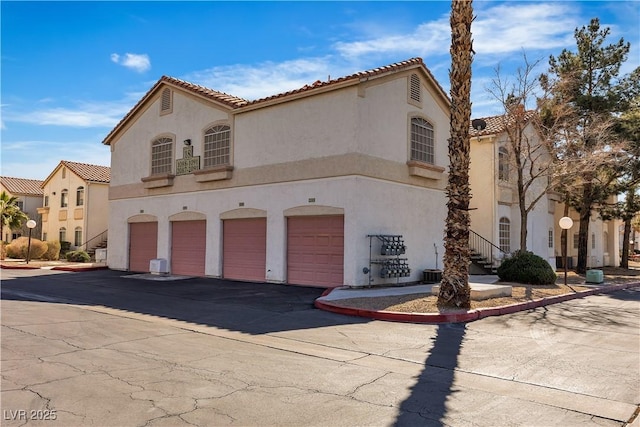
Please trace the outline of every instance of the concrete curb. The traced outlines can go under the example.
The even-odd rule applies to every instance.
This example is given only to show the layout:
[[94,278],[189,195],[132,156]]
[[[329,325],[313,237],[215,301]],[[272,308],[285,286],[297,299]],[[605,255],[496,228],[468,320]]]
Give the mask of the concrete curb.
[[334,289],[328,289],[314,302],[314,306],[319,309],[340,314],[369,318],[379,320],[412,323],[465,323],[488,317],[515,313],[587,296],[608,293],[629,288],[640,287],[640,282],[629,283],[596,288],[577,292],[573,294],[567,294],[533,300],[527,302],[489,308],[483,308],[457,313],[411,313],[387,311],[378,311],[352,308],[340,306],[321,300],[322,297],[328,295]]

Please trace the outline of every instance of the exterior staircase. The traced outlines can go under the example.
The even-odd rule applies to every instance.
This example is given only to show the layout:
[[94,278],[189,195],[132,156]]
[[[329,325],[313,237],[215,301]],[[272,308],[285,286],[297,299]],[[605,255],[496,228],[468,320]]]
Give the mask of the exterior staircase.
[[470,271],[473,274],[485,274],[492,275],[497,274],[497,270],[504,258],[507,254],[498,247],[485,238],[471,230],[470,231],[469,241],[470,251],[470,258],[471,262]]
[[105,231],[94,237],[86,242],[78,248],[86,251],[91,258],[91,260],[95,260],[95,254],[97,249],[107,248],[108,241],[107,236],[108,236],[107,231],[109,230],[105,230]]

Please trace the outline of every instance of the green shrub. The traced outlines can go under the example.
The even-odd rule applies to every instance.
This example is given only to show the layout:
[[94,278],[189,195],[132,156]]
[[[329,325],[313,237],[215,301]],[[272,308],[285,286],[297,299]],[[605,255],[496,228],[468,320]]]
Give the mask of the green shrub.
[[[22,236],[9,243],[6,247],[6,255],[11,258],[26,259],[27,257],[27,252],[29,245],[29,238]],[[40,259],[47,250],[48,246],[47,243],[35,238],[31,238],[30,254],[29,259]]]
[[61,246],[59,241],[48,241],[47,243],[48,247],[46,252],[45,253],[42,257],[43,259],[51,261],[59,260],[60,256],[60,254]]
[[540,285],[555,284],[557,277],[552,268],[547,261],[531,252],[525,251],[516,251],[512,256],[504,260],[498,269],[497,273],[501,281],[514,282],[526,284]]
[[67,252],[66,257],[67,260],[73,262],[78,262],[82,263],[90,261],[90,257],[85,251],[81,250],[76,250],[78,251],[71,251]]
[[71,243],[72,242],[65,241],[61,241],[60,244],[61,249],[60,250],[60,255],[63,255],[70,251]]

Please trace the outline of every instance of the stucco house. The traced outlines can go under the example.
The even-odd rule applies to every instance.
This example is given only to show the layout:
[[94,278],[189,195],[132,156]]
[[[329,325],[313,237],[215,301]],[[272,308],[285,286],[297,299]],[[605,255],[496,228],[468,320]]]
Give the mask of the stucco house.
[[[472,236],[471,241],[472,250],[489,253],[494,258],[493,266],[498,265],[501,257],[520,248],[520,215],[516,182],[517,171],[511,159],[509,138],[505,127],[511,126],[508,116],[499,115],[480,119],[487,125],[484,129],[475,129],[470,125],[470,145],[471,149],[470,180],[472,198],[470,207]],[[564,205],[559,194],[547,190],[548,177],[545,173],[532,180],[531,190],[527,194],[527,204],[534,198],[541,197],[529,214],[527,224],[527,249],[547,260],[553,268],[561,267],[561,230],[558,220],[564,215]],[[590,225],[588,268],[619,265],[619,254],[612,249],[618,247],[617,220],[602,221],[594,211]],[[524,111],[523,141],[534,149],[540,145],[540,137],[530,120],[535,111]],[[571,209],[569,215],[574,221],[574,225],[569,232],[568,263],[570,267],[577,264],[577,236],[579,223],[577,213]],[[536,173],[545,166],[545,150],[538,150],[531,156],[537,159],[532,169],[526,164],[522,170],[528,180],[532,170]]]
[[424,269],[442,266],[442,244],[446,209],[445,188],[447,180],[449,124],[449,99],[420,58],[307,85],[299,89],[257,100],[250,101],[171,77],[162,76],[102,142],[111,148],[111,167],[108,266],[113,269],[307,285],[330,286],[365,286],[379,283],[420,281]]
[[[36,226],[32,231],[32,236],[36,237],[41,235],[41,219],[37,208],[41,206],[43,193],[42,186],[43,181],[39,180],[0,176],[0,192],[4,191],[10,196],[17,198],[17,203],[20,208],[29,218],[36,221]],[[6,227],[2,227],[1,239],[7,242],[11,242],[12,240],[24,235],[28,235],[28,229],[25,222],[20,230],[11,230]]]
[[49,241],[57,240],[70,242],[72,249],[82,249],[88,251],[96,247],[106,239],[109,215],[108,208],[108,196],[110,177],[110,168],[106,166],[94,165],[63,160],[58,165],[43,182],[42,186],[43,194],[38,212],[42,219],[42,240]]

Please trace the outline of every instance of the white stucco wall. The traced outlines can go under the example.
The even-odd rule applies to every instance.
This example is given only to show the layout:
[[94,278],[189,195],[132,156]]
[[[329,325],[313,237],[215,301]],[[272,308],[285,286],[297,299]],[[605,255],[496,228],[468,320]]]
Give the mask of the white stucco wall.
[[[247,209],[259,209],[267,212],[267,281],[286,282],[286,219],[283,212],[287,209],[300,206],[328,206],[345,209],[344,285],[367,286],[368,276],[361,271],[369,265],[369,241],[366,234],[403,234],[408,250],[406,254],[412,273],[411,277],[399,279],[402,283],[422,280],[422,270],[436,267],[434,243],[438,246],[438,267],[442,268],[444,219],[446,212],[444,192],[358,177],[347,177],[310,181],[167,196],[112,201],[109,234],[108,264],[110,268],[124,270],[128,269],[128,218],[142,213],[158,217],[158,258],[170,259],[170,216],[184,211],[204,213],[207,218],[207,251],[205,275],[219,278],[222,274],[221,239],[222,229],[221,214],[239,207],[240,202]],[[374,284],[383,283],[374,270]],[[309,203],[309,198],[315,198],[315,203]]]

